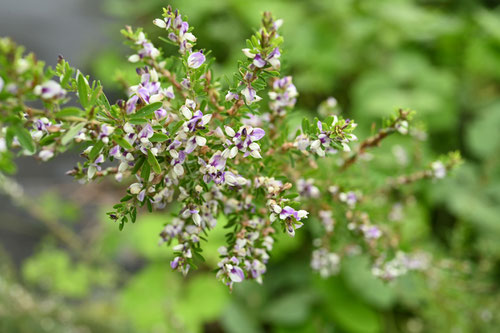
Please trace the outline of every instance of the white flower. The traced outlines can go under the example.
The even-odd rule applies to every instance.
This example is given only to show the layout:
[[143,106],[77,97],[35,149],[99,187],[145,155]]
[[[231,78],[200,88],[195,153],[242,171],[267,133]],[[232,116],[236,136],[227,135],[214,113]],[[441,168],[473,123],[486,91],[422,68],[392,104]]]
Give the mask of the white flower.
[[129,62],[134,63],[138,62],[140,59],[139,55],[135,54],[133,55],[131,55],[128,59]]
[[46,149],[42,150],[41,150],[38,156],[43,161],[47,161],[54,156],[54,152],[50,150]]
[[166,22],[164,20],[160,19],[156,18],[158,19],[153,20],[153,24],[154,24],[159,27],[162,28],[166,28]]
[[250,49],[249,48],[245,48],[243,49],[242,50],[242,51],[246,57],[251,58],[253,59],[255,56],[255,54],[250,52]]
[[262,157],[259,151],[258,150],[254,150],[250,152],[250,155],[254,157],[255,158],[262,158]]
[[192,117],[192,113],[189,109],[189,108],[184,105],[182,106],[181,106],[180,110],[183,115],[186,119],[191,119]]
[[131,194],[139,194],[141,192],[142,188],[142,184],[138,183],[134,183],[129,186],[129,187]]
[[209,123],[212,117],[212,114],[206,114],[208,115],[204,115],[202,118],[201,122],[203,126]]
[[232,129],[232,128],[228,126],[224,126],[226,134],[231,137],[234,137],[235,133],[234,129]]
[[200,136],[196,136],[196,138],[195,139],[198,146],[204,146],[206,144],[207,140],[206,138]]
[[193,215],[192,213],[192,218],[194,222],[197,226],[200,226],[201,222],[201,218],[199,214],[198,213],[194,213]]

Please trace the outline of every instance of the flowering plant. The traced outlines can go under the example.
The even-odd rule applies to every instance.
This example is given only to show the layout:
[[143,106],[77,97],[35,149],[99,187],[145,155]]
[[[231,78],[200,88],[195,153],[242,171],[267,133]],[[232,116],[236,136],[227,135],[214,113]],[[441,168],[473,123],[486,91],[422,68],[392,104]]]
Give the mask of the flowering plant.
[[[402,186],[424,179],[439,179],[460,162],[459,153],[453,153],[430,164],[427,169],[389,179],[385,184],[359,184],[360,171],[369,166],[368,151],[393,134],[410,135],[419,141],[423,133],[412,125],[413,111],[399,109],[373,136],[359,142],[354,132],[356,123],[337,114],[334,99],[329,99],[320,108],[322,119],[304,119],[299,127],[289,120],[299,94],[290,77],[280,75],[283,37],[278,32],[283,22],[264,12],[261,28],[248,41],[234,78],[225,83],[213,76],[211,51],[198,49],[193,29],[179,12],[168,7],[153,23],[165,32],[160,41],[176,46],[180,54],[168,56],[139,29],[125,28],[122,33],[134,52],[127,59],[137,65],[138,84],[128,87],[128,99],[110,103],[100,83],[74,69],[61,56],[55,69],[48,68],[32,54],[24,55],[24,49],[5,37],[0,41],[0,170],[5,173],[14,172],[13,157],[17,154],[33,155],[44,162],[75,146],[82,149],[83,162],[67,173],[84,183],[111,176],[117,181],[127,183],[126,193],[107,215],[122,229],[125,224],[136,221],[139,208],[146,206],[149,211],[166,209],[175,212],[160,232],[160,243],[173,244],[174,258],[171,267],[185,274],[202,260],[202,244],[206,236],[225,215],[228,242],[221,246],[217,277],[230,287],[246,279],[262,281],[277,233],[284,232],[293,237],[304,224],[310,224],[314,237],[311,267],[323,276],[335,274],[343,257],[365,252],[373,259],[373,274],[389,280],[410,270],[424,269],[430,259],[424,252],[407,253],[400,250],[396,228],[390,223],[382,224],[384,207],[391,207],[388,220],[398,221],[398,208],[407,194]],[[380,214],[368,215],[365,208],[379,206]],[[65,106],[76,94],[80,107]],[[328,170],[330,177],[326,180],[319,170]]]

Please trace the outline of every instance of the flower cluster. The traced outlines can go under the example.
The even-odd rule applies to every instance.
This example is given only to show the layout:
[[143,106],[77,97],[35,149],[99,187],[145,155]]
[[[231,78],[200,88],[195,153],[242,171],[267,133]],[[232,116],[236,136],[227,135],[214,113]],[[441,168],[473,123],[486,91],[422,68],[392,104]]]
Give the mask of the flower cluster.
[[[299,229],[315,233],[308,226],[319,220],[319,233],[315,235],[311,267],[325,277],[339,272],[343,255],[353,255],[367,249],[374,262],[374,274],[383,278],[392,278],[410,269],[423,269],[422,260],[408,255],[398,255],[389,261],[387,253],[396,253],[397,245],[388,227],[372,223],[365,209],[373,198],[360,184],[359,175],[344,173],[366,149],[378,146],[384,137],[394,133],[409,134],[409,111],[401,110],[375,135],[356,145],[355,121],[337,116],[336,100],[330,99],[322,106],[326,113],[312,124],[305,118],[299,130],[289,118],[297,101],[298,92],[290,76],[280,76],[282,36],[277,32],[282,22],[265,13],[259,30],[249,39],[233,82],[225,86],[212,74],[210,52],[195,49],[196,39],[192,29],[179,12],[168,7],[154,23],[164,34],[163,40],[179,47],[179,54],[168,56],[140,29],[125,28],[122,32],[134,53],[127,60],[137,66],[137,81],[127,89],[127,99],[110,103],[100,83],[72,68],[61,56],[55,70],[49,70],[32,55],[24,55],[24,50],[8,39],[0,39],[0,63],[12,66],[6,69],[0,66],[0,173],[13,172],[15,154],[32,155],[45,162],[79,143],[83,161],[67,173],[84,183],[111,176],[123,184],[124,195],[108,214],[121,230],[126,224],[135,222],[142,208],[152,211],[169,210],[174,217],[165,217],[166,225],[160,233],[160,244],[172,245],[173,256],[169,266],[185,274],[202,263],[203,238],[222,220],[226,220],[227,242],[220,250],[217,277],[231,288],[236,283],[251,279],[260,283],[271,259],[275,235],[280,232],[293,238]],[[387,188],[377,189],[388,202],[394,185],[405,185],[421,179],[441,179],[460,161],[456,154],[431,165],[428,169],[395,179]],[[64,106],[75,97],[81,106]],[[269,103],[263,105],[261,96],[269,96]],[[43,108],[27,107],[37,101]],[[376,216],[388,216],[390,212],[382,212]]]
[[386,258],[381,258],[377,260],[372,269],[372,274],[386,280],[392,280],[400,276],[405,274],[409,271],[419,271],[427,269],[430,263],[430,258],[427,253],[419,252],[412,254],[408,254],[401,251],[398,251],[392,260],[383,260]]
[[357,137],[351,132],[356,128],[357,124],[350,119],[344,120],[335,115],[328,118],[323,122],[319,120],[316,121],[316,126],[311,126],[308,121],[302,123],[304,133],[300,135],[295,139],[294,146],[301,151],[305,152],[309,151],[323,158],[327,154],[334,154],[340,151],[350,152],[351,150],[348,143],[357,140]]
[[273,247],[274,240],[272,236],[275,232],[269,220],[262,218],[255,218],[243,222],[241,230],[237,234],[234,244],[230,247],[224,247],[218,248],[222,258],[218,264],[219,269],[217,275],[217,277],[230,287],[235,283],[241,282],[246,278],[255,280],[262,284],[262,276],[266,271],[266,265],[270,258],[270,253]]
[[281,117],[285,115],[287,110],[291,110],[295,106],[297,99],[298,94],[297,90],[295,86],[292,82],[292,76],[288,76],[281,79],[278,79],[273,82],[272,89],[268,94],[270,99],[269,106],[270,110],[276,115]]

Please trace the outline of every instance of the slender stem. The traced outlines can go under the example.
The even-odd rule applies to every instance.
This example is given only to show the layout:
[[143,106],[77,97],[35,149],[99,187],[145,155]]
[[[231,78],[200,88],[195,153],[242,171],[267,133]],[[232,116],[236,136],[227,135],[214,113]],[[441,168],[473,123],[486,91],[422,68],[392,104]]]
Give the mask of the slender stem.
[[[57,117],[57,114],[52,114],[53,118],[58,119],[63,119],[70,122],[84,122],[96,125],[100,125],[102,123],[96,120],[90,120],[85,118],[73,116]],[[33,114],[42,115],[47,115],[47,112],[44,110],[34,108],[25,106],[26,112],[31,115]]]
[[398,117],[393,120],[390,125],[386,127],[379,130],[377,134],[364,140],[359,147],[357,151],[350,157],[345,161],[340,170],[344,171],[357,161],[360,155],[361,155],[369,148],[376,147],[380,145],[383,139],[391,134],[396,132],[396,126],[399,122],[408,118],[410,111],[406,111],[400,108]]
[[349,158],[345,161],[341,168],[341,171],[345,171],[349,167],[357,161],[358,157],[364,153],[368,148],[379,146],[382,140],[390,134],[394,132],[394,129],[389,127],[390,128],[385,128],[380,130],[377,134],[363,141],[357,151]]

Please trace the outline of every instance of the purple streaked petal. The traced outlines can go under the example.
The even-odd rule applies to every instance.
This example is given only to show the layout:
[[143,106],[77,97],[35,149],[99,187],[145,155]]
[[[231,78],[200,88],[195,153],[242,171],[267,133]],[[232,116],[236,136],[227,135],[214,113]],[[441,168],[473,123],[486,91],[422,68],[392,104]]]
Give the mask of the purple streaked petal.
[[120,147],[119,145],[115,145],[115,146],[111,148],[109,154],[110,156],[114,156],[115,157],[119,155],[120,151]]
[[148,103],[149,101],[150,94],[149,90],[144,87],[142,87],[137,90],[137,93],[140,97],[142,99],[146,102]]
[[322,126],[321,120],[320,122],[318,119],[317,125],[318,129],[322,132],[323,131]]
[[127,114],[131,114],[135,110],[137,102],[139,98],[137,95],[134,95],[127,101],[126,106],[126,110]]
[[228,273],[229,277],[233,282],[237,282],[238,283],[243,281],[244,279],[244,274],[243,270],[239,267],[235,266],[233,266]]
[[201,52],[194,52],[196,53],[192,53],[188,58],[188,66],[195,69],[200,67],[205,61],[206,59],[205,55]]
[[265,135],[265,131],[263,129],[259,128],[253,128],[253,129],[250,135],[250,139],[253,141],[257,141],[261,139]]
[[155,111],[154,110],[155,117],[157,120],[161,120],[165,118],[167,115],[167,111],[164,109],[161,108],[159,109]]
[[276,57],[277,58],[281,56],[279,55],[281,55],[278,47],[276,47],[273,51],[272,50],[270,54],[269,54],[267,58],[268,60]]
[[260,54],[258,54],[254,57],[253,62],[253,63],[256,67],[261,68],[265,66],[266,65],[266,61],[262,58]]
[[103,163],[105,159],[104,158],[103,154],[100,154],[96,159],[94,162],[95,164],[99,164]]
[[179,263],[180,257],[176,257],[171,261],[170,265],[172,269],[176,269],[178,267]]
[[139,134],[139,138],[146,138],[148,139],[153,136],[154,132],[150,124],[149,123],[145,125]]

